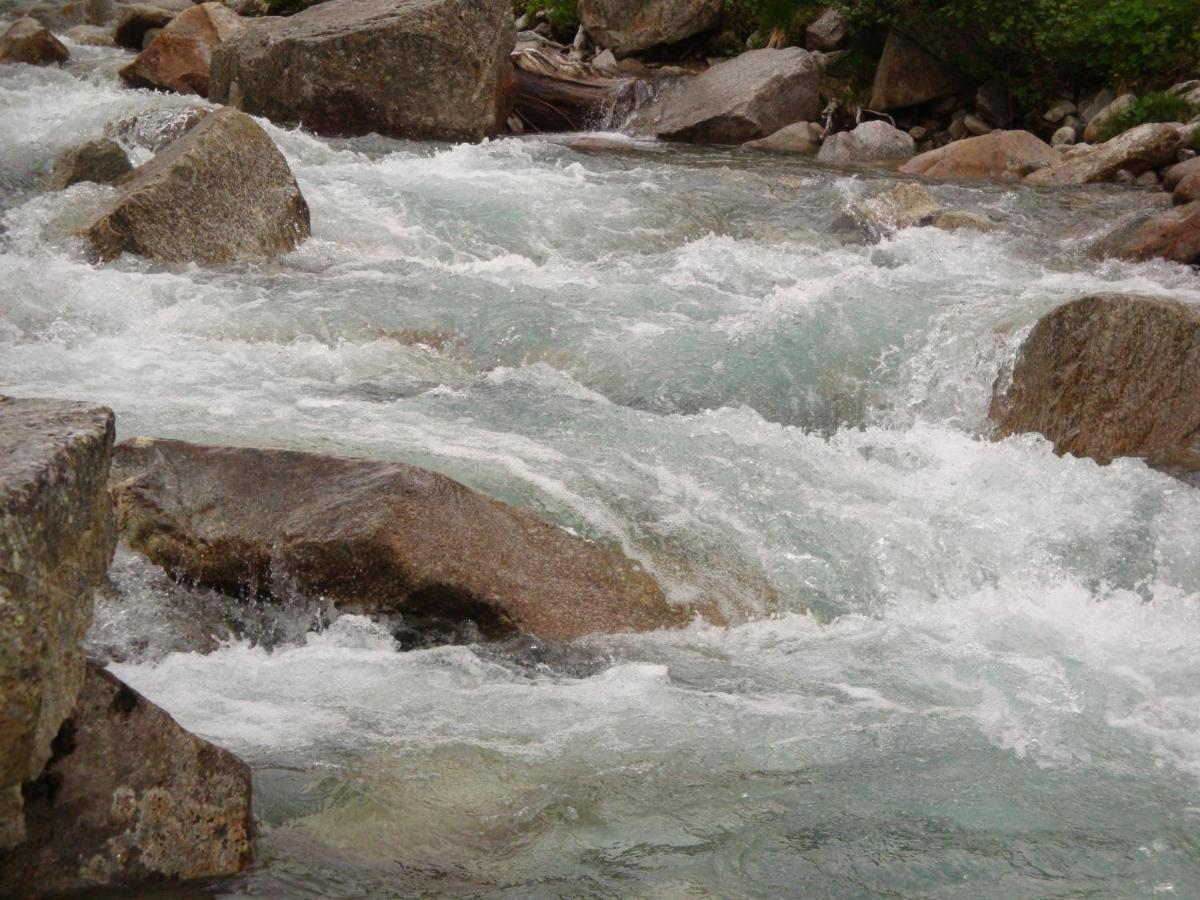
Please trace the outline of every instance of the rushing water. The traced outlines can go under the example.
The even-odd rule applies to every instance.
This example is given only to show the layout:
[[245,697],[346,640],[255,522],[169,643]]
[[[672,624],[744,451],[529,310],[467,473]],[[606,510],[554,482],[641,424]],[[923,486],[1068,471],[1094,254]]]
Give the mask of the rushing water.
[[931,187],[946,207],[982,212],[1003,224],[993,233],[907,229],[872,244],[845,221],[853,202],[891,187],[894,178],[741,152],[619,143],[606,152],[538,138],[453,147],[364,139],[334,142],[270,126],[312,209],[313,239],[288,257],[227,267],[165,266],[130,258],[92,266],[69,229],[110,190],[87,184],[47,196],[36,185],[50,158],[123,116],[189,101],[118,88],[114,51],[80,47],[66,72],[0,66],[0,391],[101,401],[117,410],[120,437],[149,434],[212,442],[279,445],[424,464],[590,536],[617,542],[652,569],[676,602],[716,601],[732,624],[544,647],[521,642],[401,652],[379,625],[347,615],[319,634],[280,614],[269,642],[210,634],[197,605],[136,556],[122,551],[92,638],[120,675],[195,731],[239,753],[254,767],[257,808],[266,830],[258,869],[199,890],[219,896],[1063,897],[1200,896],[1200,493],[1137,463],[1061,459],[1038,437],[987,440],[987,399],[1031,323],[1059,302],[1097,289],[1161,294],[1200,303],[1200,281],[1182,267],[1101,261],[1097,246],[1155,197],[1117,189],[1049,193],[997,185]]

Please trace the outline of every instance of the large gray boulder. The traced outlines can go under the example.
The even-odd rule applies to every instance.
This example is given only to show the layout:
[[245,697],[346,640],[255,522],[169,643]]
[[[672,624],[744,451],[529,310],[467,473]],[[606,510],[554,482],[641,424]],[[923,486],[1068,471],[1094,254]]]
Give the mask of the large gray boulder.
[[248,116],[230,108],[211,112],[147,163],[119,180],[117,197],[85,233],[101,260],[129,252],[166,261],[216,263],[288,252],[309,235],[309,211],[287,163],[263,129]]
[[69,51],[44,25],[30,17],[23,17],[12,23],[0,36],[0,62],[45,66],[65,62],[69,57]]
[[244,27],[239,16],[220,3],[209,2],[196,5],[173,18],[133,60],[119,71],[120,77],[131,86],[207,96],[211,56],[214,50],[223,42],[240,33]]
[[524,631],[549,639],[571,639],[593,632],[638,631],[683,624],[687,612],[670,605],[651,576],[615,548],[585,541],[526,512],[485,497],[446,477],[411,466],[269,449],[207,447],[166,440],[136,439],[122,444],[116,453],[111,485],[123,540],[179,579],[239,596],[328,598],[347,612],[401,614],[407,627],[434,632],[475,628],[490,638]]
[[578,15],[587,35],[597,46],[609,49],[619,58],[660,45],[675,43],[703,31],[715,28],[721,19],[722,0],[578,0]]
[[1025,179],[1030,183],[1044,185],[1079,184],[1112,181],[1122,170],[1138,175],[1165,165],[1175,159],[1183,141],[1179,125],[1163,123],[1151,123],[1138,126],[1078,156],[1074,156],[1058,164],[1032,173]]
[[1200,471],[1200,314],[1195,307],[1167,299],[1130,295],[1101,295],[1082,298],[1059,307],[1039,320],[1023,345],[1009,384],[998,383],[990,411],[999,437],[1036,431],[1053,441],[1056,453],[1090,457],[1106,463],[1117,457],[1143,457],[1149,464],[1179,475]]
[[888,36],[874,79],[869,107],[876,111],[891,111],[920,104],[956,93],[960,86],[939,58],[913,39],[899,32],[893,31]]
[[225,42],[214,52],[210,69],[209,99],[281,122],[298,123],[320,134],[351,135],[373,132],[400,138],[476,141],[497,133],[505,123],[515,98],[516,78],[508,58],[516,43],[511,4],[505,0],[330,0],[290,17],[257,19],[240,36]]
[[852,130],[831,135],[826,138],[817,156],[818,161],[833,163],[869,162],[912,158],[915,152],[915,142],[910,135],[883,121],[869,121],[861,124]]
[[112,412],[102,407],[48,400],[18,400],[0,396],[0,618],[4,622],[0,634],[0,848],[12,847],[25,836],[21,785],[38,777],[51,754],[51,743],[74,706],[83,681],[84,655],[79,645],[91,621],[92,593],[102,579],[114,550],[116,533],[106,488],[114,431]]
[[27,838],[20,846],[0,856],[0,895],[11,897],[41,896],[104,886],[125,887],[233,874],[247,868],[254,859],[255,822],[251,809],[251,775],[247,766],[231,754],[185,731],[164,711],[93,663],[89,663],[78,699],[55,741],[53,756],[37,780],[26,787]]
[[664,85],[652,102],[634,115],[626,128],[636,134],[650,134],[663,139],[698,143],[739,144],[773,134],[783,127],[798,121],[816,119],[822,108],[820,90],[825,56],[791,47],[751,51],[712,67],[698,75],[678,78]]

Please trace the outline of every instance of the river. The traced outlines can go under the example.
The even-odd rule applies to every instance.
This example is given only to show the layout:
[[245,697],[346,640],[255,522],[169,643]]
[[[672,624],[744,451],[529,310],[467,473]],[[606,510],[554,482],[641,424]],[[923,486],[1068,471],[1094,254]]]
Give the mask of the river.
[[253,767],[263,858],[250,874],[197,887],[196,897],[1111,897],[1200,896],[1200,493],[1131,459],[1108,466],[1058,456],[1037,436],[988,440],[987,401],[1034,320],[1059,303],[1095,291],[1152,293],[1200,303],[1200,281],[1183,267],[1102,260],[1096,247],[1154,196],[1116,187],[1051,192],[1004,185],[930,186],[939,202],[1000,221],[997,232],[907,229],[872,242],[846,222],[848,208],[894,185],[894,177],[737,150],[670,147],[612,137],[609,149],[536,136],[454,147],[366,138],[332,141],[262,123],[287,157],[312,210],[313,238],[285,258],[220,267],[166,266],[130,257],[92,266],[70,227],[112,189],[85,184],[47,195],[37,185],[53,155],[126,115],[189,106],[189,99],[119,88],[117,51],[76,46],[64,71],[0,66],[0,390],[13,395],[98,400],[116,410],[119,432],[405,460],[435,469],[585,535],[617,543],[652,570],[674,601],[715,603],[729,623],[547,646],[532,641],[401,650],[386,629],[355,615],[306,633],[312,610],[280,612],[272,641],[236,637],[203,654],[178,638],[187,601],[145,562],[122,550],[113,573],[118,601],[101,604],[92,636],[118,674],[194,731],[238,753]]

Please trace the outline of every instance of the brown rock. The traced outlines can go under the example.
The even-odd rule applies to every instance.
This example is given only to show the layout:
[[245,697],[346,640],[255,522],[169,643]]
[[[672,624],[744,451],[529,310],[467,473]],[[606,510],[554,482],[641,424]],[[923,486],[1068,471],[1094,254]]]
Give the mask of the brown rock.
[[1081,298],[1059,307],[1040,319],[1022,347],[1008,389],[997,388],[990,414],[998,426],[997,437],[1037,431],[1053,442],[1057,453],[1091,457],[1105,464],[1118,457],[1140,457],[1152,465],[1177,474],[1200,471],[1200,311],[1176,301],[1132,295],[1104,295]]
[[248,767],[231,754],[187,732],[162,710],[95,664],[89,663],[79,700],[55,740],[54,755],[39,778],[25,789],[28,839],[0,860],[0,894],[25,897],[74,891],[102,885],[127,886],[232,874],[247,869],[254,857],[255,822],[251,810],[251,779]]
[[107,124],[104,130],[105,135],[124,144],[139,147],[158,153],[197,124],[208,114],[210,110],[201,107],[167,108],[150,108],[136,114],[126,116]]
[[0,37],[0,62],[21,63],[40,66],[58,64],[66,61],[69,57],[69,51],[49,30],[36,20],[30,17],[24,17],[11,24]]
[[1143,261],[1159,258],[1190,265],[1200,265],[1200,202],[1193,202],[1155,216],[1140,227],[1121,252],[1122,257],[1136,261]]
[[900,171],[905,174],[941,180],[961,180],[1015,178],[1028,166],[1041,164],[1058,165],[1061,161],[1060,153],[1032,134],[1025,131],[996,131],[989,134],[958,141],[920,155],[901,166]]
[[793,153],[809,155],[817,154],[821,146],[822,127],[816,123],[804,121],[785,126],[767,137],[745,143],[744,147],[765,152],[778,153]]
[[248,116],[230,108],[212,112],[147,163],[120,179],[118,196],[85,233],[101,259],[110,259],[125,251],[173,262],[193,261],[213,263],[288,252],[309,235],[309,211],[287,163],[263,129]]
[[133,87],[153,88],[187,94],[192,93],[207,97],[211,54],[215,48],[244,29],[241,19],[221,3],[207,2],[195,6],[172,19],[134,60],[119,71],[121,78]]
[[21,784],[37,777],[51,753],[51,742],[75,703],[82,682],[84,657],[79,645],[92,619],[92,592],[103,577],[113,553],[116,533],[106,489],[114,430],[112,413],[103,407],[49,400],[18,400],[0,396],[0,612],[4,628],[0,644],[0,848],[12,846],[22,837]]
[[516,95],[516,78],[508,58],[515,45],[515,33],[511,3],[499,0],[329,0],[291,17],[258,19],[239,36],[222,44],[214,54],[210,71],[210,99],[280,122],[297,122],[321,134],[350,135],[374,132],[393,137],[475,142],[502,130]]
[[489,499],[441,475],[410,466],[277,450],[209,447],[137,438],[118,447],[112,484],[123,539],[178,578],[233,593],[279,597],[294,589],[309,597],[326,596],[346,611],[403,614],[406,624],[460,627],[470,620],[488,637],[522,631],[553,639],[572,639],[592,632],[637,631],[683,624],[686,611],[670,606],[652,577],[613,548],[588,542],[543,522],[535,515]]
[[1115,179],[1122,170],[1135,176],[1164,165],[1175,158],[1182,142],[1178,127],[1171,124],[1151,123],[1138,126],[1092,149],[1084,155],[1072,158],[1051,167],[1034,172],[1025,179],[1030,183],[1044,185],[1080,184],[1110,181]]
[[1178,181],[1172,193],[1172,200],[1175,205],[1183,205],[1200,201],[1200,169],[1197,170]]
[[595,45],[609,49],[619,58],[660,45],[675,43],[716,26],[719,22],[722,10],[722,0],[578,0],[578,16],[587,35]]
[[742,143],[772,134],[785,126],[801,120],[813,121],[821,111],[820,88],[823,75],[824,56],[792,47],[784,49],[767,49],[751,51],[711,67],[699,75],[679,78],[664,85],[651,103],[636,113],[626,128],[636,134],[652,134],[662,139],[700,143],[733,144]]
[[1180,181],[1186,177],[1196,172],[1200,172],[1200,155],[1176,164],[1165,170],[1163,180],[1163,189],[1169,191],[1173,191]]
[[958,83],[947,71],[942,61],[913,39],[893,30],[888,36],[873,82],[870,107],[874,111],[890,111],[920,104],[955,93],[959,87]]
[[60,190],[80,182],[111,183],[131,170],[132,166],[124,150],[116,142],[106,138],[101,138],[77,146],[64,151],[56,160],[47,185],[51,190]]

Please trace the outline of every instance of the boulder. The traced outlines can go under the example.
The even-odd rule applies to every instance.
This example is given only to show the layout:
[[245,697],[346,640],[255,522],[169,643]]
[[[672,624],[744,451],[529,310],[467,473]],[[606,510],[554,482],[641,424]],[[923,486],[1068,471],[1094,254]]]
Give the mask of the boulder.
[[377,132],[388,137],[476,142],[503,129],[516,95],[516,78],[508,58],[516,43],[511,3],[498,0],[330,0],[290,17],[257,19],[237,37],[222,44],[212,56],[209,99],[281,122],[297,122],[322,135],[351,135]]
[[807,49],[815,51],[827,51],[836,49],[846,38],[849,32],[848,23],[845,16],[839,9],[831,7],[825,9],[818,18],[806,28],[805,37],[805,45]]
[[1200,171],[1200,155],[1176,164],[1164,171],[1163,186],[1166,191],[1173,191],[1180,181],[1192,174]]
[[102,886],[125,887],[233,874],[248,868],[254,857],[255,822],[251,809],[251,775],[248,767],[231,754],[187,732],[158,707],[94,663],[89,663],[78,700],[55,740],[53,756],[39,778],[26,788],[27,840],[0,858],[0,892],[7,896],[53,895]]
[[1149,464],[1179,474],[1200,470],[1200,314],[1195,307],[1167,299],[1129,295],[1098,295],[1075,300],[1053,310],[1038,321],[1020,350],[1009,386],[998,382],[990,413],[997,426],[997,437],[1037,431],[1053,442],[1056,453],[1093,458],[1105,464],[1118,457],[1141,457]]
[[895,30],[888,35],[874,78],[869,106],[874,111],[889,111],[910,107],[953,94],[959,89],[959,84],[947,71],[942,61],[913,39]]
[[113,140],[102,138],[78,145],[63,152],[55,161],[47,186],[53,190],[60,190],[79,182],[110,183],[132,170],[132,165],[123,148]]
[[79,645],[92,619],[92,593],[102,580],[114,550],[116,533],[106,488],[114,431],[112,412],[102,407],[48,400],[22,400],[0,397],[0,611],[4,622],[0,648],[0,849],[13,846],[23,838],[22,784],[37,778],[51,754],[51,743],[74,706],[83,681],[84,655]]
[[1151,123],[1138,126],[1092,149],[1088,153],[1032,173],[1026,179],[1029,183],[1045,185],[1079,184],[1112,181],[1123,170],[1134,176],[1166,164],[1174,159],[1182,143],[1178,127],[1171,124]]
[[901,166],[900,173],[941,180],[960,180],[1016,178],[1029,167],[1044,164],[1055,165],[1062,161],[1059,153],[1034,135],[1025,131],[995,131],[989,134],[958,141],[920,155]]
[[69,58],[69,51],[46,27],[32,17],[23,17],[12,23],[0,36],[0,62],[19,63],[41,66],[63,63]]
[[905,182],[888,191],[857,203],[850,209],[854,216],[869,231],[875,234],[887,234],[907,228],[932,225],[943,212],[942,208],[922,185],[911,182]]
[[309,211],[287,163],[263,129],[248,116],[227,108],[210,113],[151,160],[119,180],[117,196],[85,233],[101,260],[130,252],[170,262],[191,261],[213,263],[288,252],[309,235]]
[[635,115],[627,126],[633,133],[650,134],[663,139],[698,143],[737,144],[767,136],[794,122],[815,120],[822,108],[819,90],[823,76],[824,57],[795,47],[755,50],[715,65],[698,75],[676,79],[662,86],[654,100]]
[[745,143],[744,147],[765,152],[813,155],[821,148],[823,129],[818,123],[804,121],[794,123],[776,131],[769,136]]
[[143,47],[147,32],[156,29],[163,29],[181,10],[167,8],[163,6],[140,3],[124,8],[119,17],[113,31],[113,41],[117,46],[140,51]]
[[868,121],[859,125],[851,131],[833,134],[826,138],[817,156],[818,161],[831,163],[864,162],[911,158],[915,152],[915,142],[910,135],[883,121]]
[[991,129],[1008,129],[1012,126],[1013,114],[1011,92],[1006,84],[998,81],[989,81],[978,88],[975,99],[976,115]]
[[1087,124],[1083,136],[1083,140],[1089,143],[1096,143],[1105,129],[1116,116],[1134,106],[1137,100],[1136,96],[1132,94],[1125,94],[1118,97],[1098,111],[1092,110],[1091,118],[1087,120]]
[[1144,261],[1159,258],[1189,265],[1200,265],[1200,202],[1191,202],[1155,216],[1140,226],[1121,251],[1121,257],[1135,261]]
[[1184,205],[1200,201],[1200,172],[1194,172],[1179,180],[1172,193],[1172,200],[1175,205]]
[[240,17],[220,3],[207,1],[181,13],[169,22],[134,60],[119,71],[120,77],[131,86],[207,96],[211,54],[222,42],[240,33],[244,28]]
[[722,11],[722,0],[578,0],[578,15],[587,36],[597,46],[611,49],[618,59],[656,46],[676,43],[701,32],[715,28],[719,23]]
[[446,477],[413,466],[278,450],[197,446],[177,441],[136,439],[118,446],[111,486],[123,539],[177,578],[230,593],[281,599],[296,591],[307,598],[329,598],[345,611],[402,615],[408,628],[459,629],[468,621],[488,638],[524,631],[549,639],[571,639],[593,632],[638,631],[683,624],[686,611],[669,605],[654,579],[615,548],[592,543],[546,523],[533,514],[490,499]]

